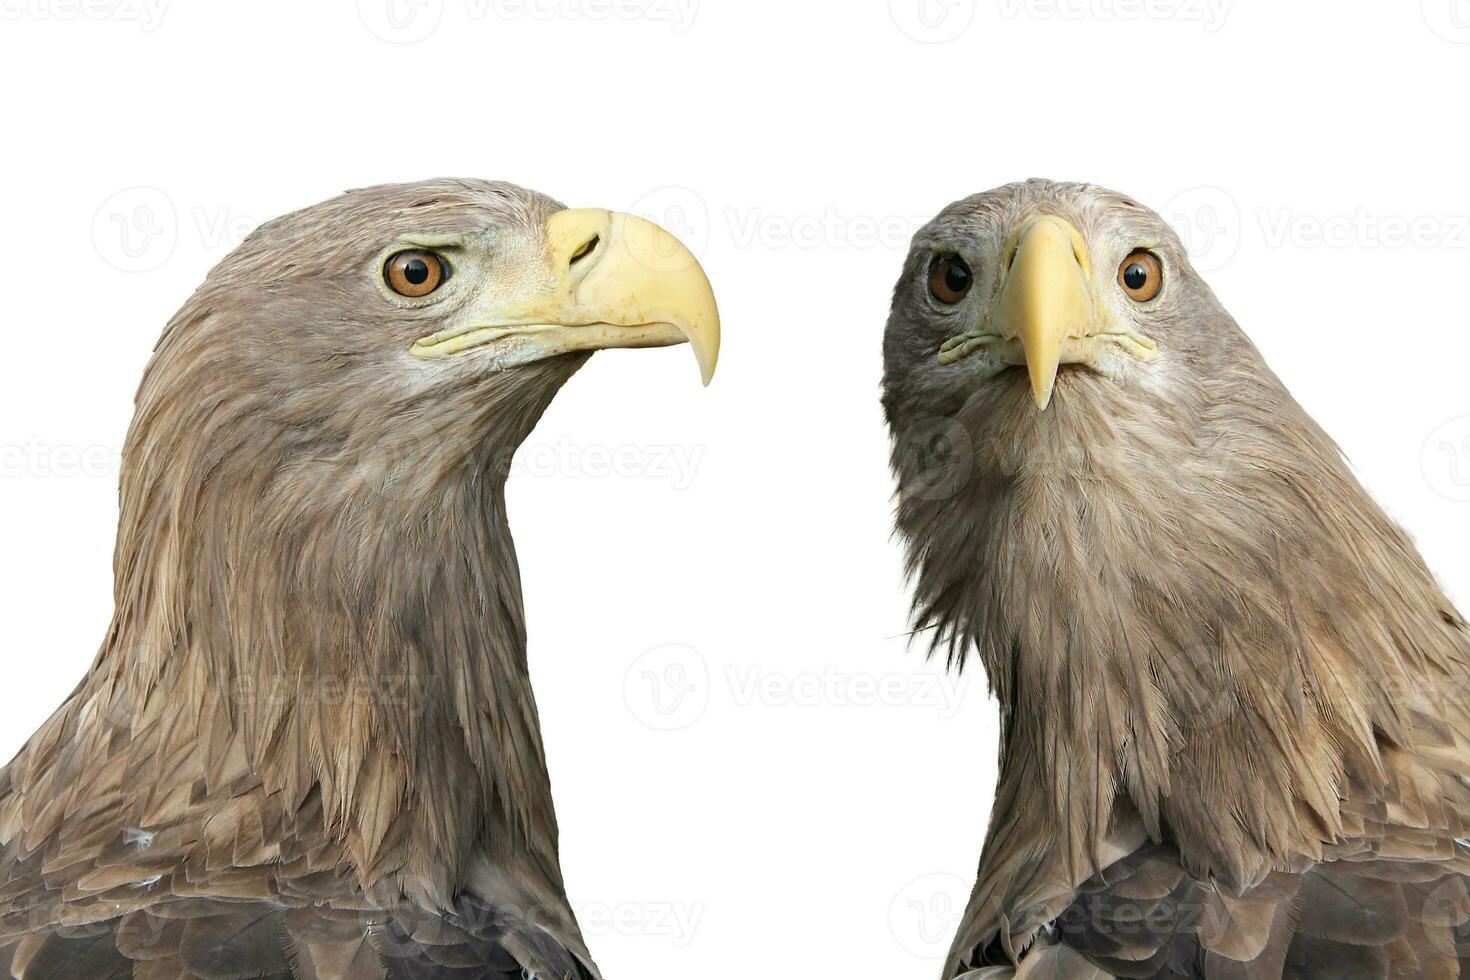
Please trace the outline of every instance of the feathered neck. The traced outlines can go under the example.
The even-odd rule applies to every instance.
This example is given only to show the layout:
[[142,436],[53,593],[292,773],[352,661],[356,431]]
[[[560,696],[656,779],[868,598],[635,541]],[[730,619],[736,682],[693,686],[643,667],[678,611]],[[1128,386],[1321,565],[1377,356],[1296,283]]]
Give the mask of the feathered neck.
[[505,511],[504,481],[510,458],[580,358],[436,391],[430,412],[423,392],[380,395],[380,421],[321,419],[301,430],[278,407],[242,400],[188,398],[177,384],[153,393],[146,380],[129,443],[116,562],[117,610],[108,641],[75,700],[107,705],[136,741],[161,759],[192,755],[203,769],[208,793],[227,801],[234,787],[258,783],[288,813],[319,796],[325,825],[368,890],[388,882],[426,902],[446,903],[462,887],[470,866],[492,851],[555,894],[560,891],[555,818],[528,669],[520,581]]
[[906,491],[918,478],[898,446],[899,525],[916,582],[916,618],[957,661],[974,646],[1004,713],[1001,774],[982,876],[1023,852],[1059,854],[1077,881],[1095,871],[1103,840],[1120,811],[1137,815],[1152,836],[1173,838],[1191,870],[1237,884],[1257,880],[1268,868],[1316,855],[1345,829],[1341,798],[1350,786],[1380,786],[1384,753],[1411,744],[1408,692],[1425,693],[1470,661],[1460,620],[1407,540],[1353,479],[1336,449],[1251,353],[1240,372],[1194,391],[1151,392],[1068,370],[1047,413],[1035,412],[1020,376],[999,379],[956,412],[967,472],[943,493]]

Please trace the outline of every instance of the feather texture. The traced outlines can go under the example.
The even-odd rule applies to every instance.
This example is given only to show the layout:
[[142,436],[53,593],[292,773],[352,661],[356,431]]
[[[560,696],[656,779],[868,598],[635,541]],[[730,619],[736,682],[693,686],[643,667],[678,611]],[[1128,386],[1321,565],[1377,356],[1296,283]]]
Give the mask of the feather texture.
[[[502,372],[475,363],[429,372],[404,369],[412,340],[435,332],[445,309],[386,303],[379,281],[383,250],[405,234],[454,235],[475,243],[539,234],[560,204],[505,183],[438,181],[361,190],[264,225],[218,266],[166,329],[141,386],[125,452],[115,569],[116,615],[89,675],[0,776],[0,974],[24,980],[88,977],[339,980],[500,977],[596,978],[562,885],[550,788],[527,667],[519,577],[505,513],[504,484],[509,457],[586,355],[557,358]],[[483,254],[492,276],[499,252]]]
[[[1030,181],[957,202],[917,235],[887,326],[884,397],[899,488],[897,518],[915,584],[915,618],[957,667],[978,656],[1003,709],[1000,782],[975,889],[944,974],[1010,968],[1067,948],[1113,976],[1457,976],[1463,947],[1470,788],[1470,635],[1408,539],[1361,488],[1336,447],[1292,398],[1191,267],[1181,242],[1159,217],[1126,197],[1086,185]],[[1088,244],[1105,310],[1158,342],[1156,360],[1122,359],[1110,373],[1064,365],[1046,412],[1036,410],[1023,371],[980,377],[964,361],[941,366],[935,352],[961,326],[929,300],[926,274],[936,253],[963,253],[974,265],[976,310],[993,297],[1006,272],[999,259],[1013,231],[1040,213],[1073,223]],[[1160,255],[1168,282],[1156,303],[1133,305],[1108,281],[1111,265],[1142,246]]]

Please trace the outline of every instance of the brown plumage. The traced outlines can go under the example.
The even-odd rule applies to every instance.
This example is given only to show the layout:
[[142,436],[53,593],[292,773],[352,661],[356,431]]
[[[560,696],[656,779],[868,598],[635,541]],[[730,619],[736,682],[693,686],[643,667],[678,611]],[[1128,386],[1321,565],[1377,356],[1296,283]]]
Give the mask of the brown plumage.
[[[1029,181],[956,202],[918,234],[896,293],[886,338],[884,404],[893,435],[899,528],[915,584],[915,622],[957,666],[974,650],[1003,711],[1000,780],[975,890],[945,968],[945,978],[1003,976],[1405,977],[1470,975],[1470,786],[1470,637],[1411,543],[1358,484],[1336,447],[1288,393],[1190,266],[1180,241],[1158,216],[1127,198],[1092,186]],[[1131,269],[1140,248],[1160,260],[1163,290],[1150,299],[1149,268]]]
[[[584,344],[577,316],[561,314],[616,260],[617,215],[567,211],[546,197],[501,183],[442,181],[360,190],[265,225],[219,265],[167,327],[144,379],[126,449],[115,565],[116,616],[89,675],[0,775],[0,974],[26,980],[85,978],[596,978],[562,885],[550,787],[528,674],[519,578],[505,512],[504,484],[510,456],[592,348],[675,342],[662,325],[592,323],[601,340]],[[432,297],[408,299],[385,288],[384,256],[410,246],[404,235],[448,255],[450,278]],[[543,296],[537,325],[447,357],[412,357],[417,342],[451,327],[530,320],[503,315]],[[574,242],[568,221],[602,229]]]

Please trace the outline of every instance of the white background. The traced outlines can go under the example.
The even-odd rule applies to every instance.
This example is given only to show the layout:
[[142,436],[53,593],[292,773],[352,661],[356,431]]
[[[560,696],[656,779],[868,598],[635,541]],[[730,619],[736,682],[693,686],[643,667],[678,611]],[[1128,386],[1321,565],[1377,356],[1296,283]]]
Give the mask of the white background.
[[83,675],[108,622],[118,456],[136,383],[161,326],[211,267],[257,222],[358,185],[443,175],[510,178],[579,205],[642,211],[668,224],[700,252],[723,305],[727,345],[714,387],[701,391],[688,350],[602,354],[568,386],[526,447],[509,492],[526,585],[533,665],[564,834],[564,868],[594,952],[611,978],[784,977],[933,978],[967,892],[987,820],[996,751],[996,719],[978,674],[963,689],[908,647],[900,553],[889,537],[890,485],[878,398],[881,338],[891,289],[913,228],[954,198],[1027,175],[1093,180],[1127,191],[1175,220],[1222,298],[1462,600],[1470,586],[1470,397],[1464,371],[1470,347],[1470,202],[1464,98],[1470,75],[1470,3],[1225,0],[853,0],[368,0],[308,5],[280,0],[0,0],[0,72],[5,94],[3,301],[6,344],[0,362],[0,613],[5,628],[0,753],[8,757]]

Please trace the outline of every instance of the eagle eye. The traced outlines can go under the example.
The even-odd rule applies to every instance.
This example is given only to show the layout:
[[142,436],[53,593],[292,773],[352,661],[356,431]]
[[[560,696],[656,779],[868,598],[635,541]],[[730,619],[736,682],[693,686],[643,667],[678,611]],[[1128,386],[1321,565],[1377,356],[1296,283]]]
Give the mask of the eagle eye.
[[384,271],[385,282],[394,293],[410,298],[421,298],[437,290],[448,277],[448,266],[440,256],[433,252],[422,250],[406,250],[395,254],[388,259]]
[[1124,291],[1134,302],[1143,303],[1150,302],[1158,296],[1163,287],[1163,268],[1160,260],[1154,253],[1140,248],[1131,253],[1119,267],[1118,280]]
[[953,253],[937,256],[931,266],[930,275],[930,291],[936,300],[946,305],[954,305],[960,303],[970,291],[973,283],[973,277],[971,271],[962,258]]

